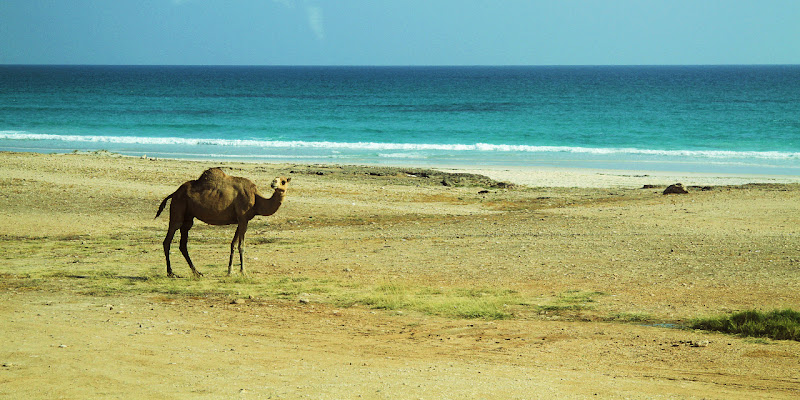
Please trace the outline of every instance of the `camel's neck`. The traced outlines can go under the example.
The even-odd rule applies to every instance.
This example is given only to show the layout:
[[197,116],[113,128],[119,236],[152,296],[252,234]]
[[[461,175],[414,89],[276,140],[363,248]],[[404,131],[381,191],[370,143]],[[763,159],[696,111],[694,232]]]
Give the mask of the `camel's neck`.
[[269,216],[275,213],[280,207],[284,197],[284,191],[276,189],[271,197],[267,198],[256,195],[256,202],[255,206],[257,215]]

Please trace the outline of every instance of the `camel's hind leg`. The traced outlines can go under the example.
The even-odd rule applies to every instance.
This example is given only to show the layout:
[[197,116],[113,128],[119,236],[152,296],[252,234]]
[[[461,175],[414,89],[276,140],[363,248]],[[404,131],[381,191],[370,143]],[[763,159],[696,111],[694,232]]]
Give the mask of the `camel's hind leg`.
[[177,224],[170,223],[166,236],[165,240],[163,242],[163,246],[165,255],[167,271],[167,276],[173,278],[181,278],[173,273],[171,266],[169,253],[170,251],[171,243],[174,237],[175,232],[183,225],[179,223]]
[[228,269],[228,276],[230,276],[232,272],[232,265],[233,259],[234,249],[238,242],[238,247],[240,262],[240,272],[243,276],[245,274],[244,270],[243,259],[244,248],[243,247],[244,243],[244,239],[245,233],[247,229],[248,222],[244,221],[239,224],[231,244]]
[[193,264],[190,258],[188,251],[188,233],[193,225],[193,220],[187,220],[182,223],[180,227],[181,237],[179,247],[180,250],[188,264],[192,272],[197,278],[204,275],[198,271]]

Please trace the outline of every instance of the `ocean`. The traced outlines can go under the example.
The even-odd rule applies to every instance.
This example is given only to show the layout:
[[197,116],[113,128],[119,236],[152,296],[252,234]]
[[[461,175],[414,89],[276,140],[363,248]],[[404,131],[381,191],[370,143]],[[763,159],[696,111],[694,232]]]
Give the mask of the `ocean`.
[[104,150],[127,155],[169,158],[315,163],[439,166],[529,166],[800,175],[800,66],[564,66],[498,67],[322,67],[236,66],[27,66],[0,65],[0,150],[51,153]]

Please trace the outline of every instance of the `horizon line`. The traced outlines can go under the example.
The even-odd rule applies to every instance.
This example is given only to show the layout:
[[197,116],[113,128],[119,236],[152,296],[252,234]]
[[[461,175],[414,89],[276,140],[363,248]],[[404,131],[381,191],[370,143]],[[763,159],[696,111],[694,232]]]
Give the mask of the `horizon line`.
[[0,66],[59,66],[110,67],[114,66],[123,67],[278,67],[327,68],[345,68],[349,67],[358,68],[409,68],[414,67],[425,68],[490,67],[507,68],[524,67],[709,67],[732,66],[800,66],[800,63],[792,64],[777,63],[773,64],[741,64],[731,63],[709,64],[584,64],[102,64],[80,63],[0,63]]

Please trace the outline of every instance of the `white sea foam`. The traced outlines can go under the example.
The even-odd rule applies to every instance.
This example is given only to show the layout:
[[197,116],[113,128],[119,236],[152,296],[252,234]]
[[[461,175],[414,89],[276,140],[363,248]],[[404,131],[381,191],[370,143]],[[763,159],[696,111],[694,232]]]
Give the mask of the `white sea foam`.
[[[667,150],[624,148],[604,148],[557,146],[544,146],[493,144],[482,143],[468,144],[395,143],[310,141],[244,140],[233,139],[158,137],[70,135],[39,134],[20,131],[0,131],[0,140],[21,141],[53,141],[83,143],[131,144],[165,146],[209,146],[236,147],[300,149],[315,149],[388,152],[422,152],[426,151],[445,152],[506,152],[529,153],[567,153],[593,155],[634,155],[670,157],[688,157],[706,159],[760,159],[783,160],[800,160],[800,152],[707,150]],[[420,157],[415,153],[379,153],[383,157]]]

